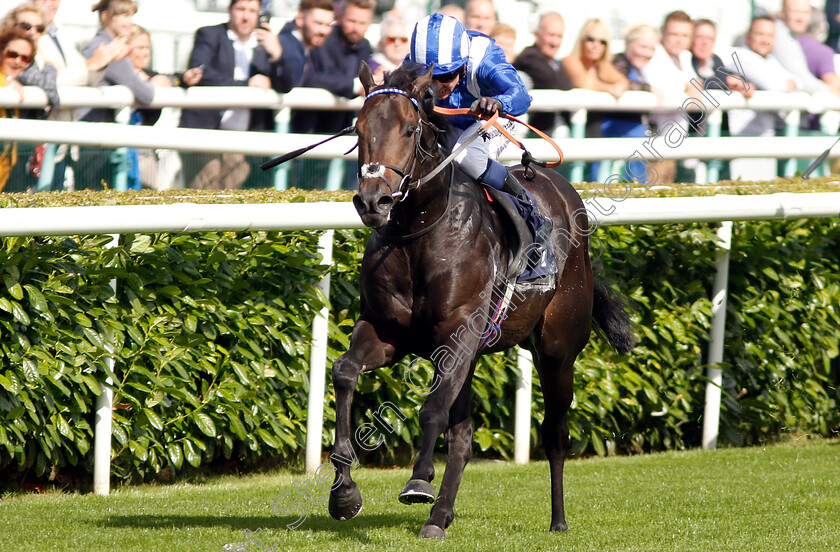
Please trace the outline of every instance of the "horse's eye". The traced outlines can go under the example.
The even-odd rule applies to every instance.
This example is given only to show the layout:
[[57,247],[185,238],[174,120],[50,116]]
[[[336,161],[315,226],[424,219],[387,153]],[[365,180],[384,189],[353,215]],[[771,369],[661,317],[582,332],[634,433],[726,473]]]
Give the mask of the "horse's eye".
[[412,124],[408,124],[405,131],[406,135],[406,136],[410,136],[415,132],[416,128],[416,126]]

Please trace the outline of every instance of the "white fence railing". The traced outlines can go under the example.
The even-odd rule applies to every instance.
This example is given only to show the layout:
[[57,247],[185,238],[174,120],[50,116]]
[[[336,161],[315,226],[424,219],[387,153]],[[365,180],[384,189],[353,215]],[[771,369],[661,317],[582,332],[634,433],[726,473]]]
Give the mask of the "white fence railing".
[[[249,87],[214,87],[196,86],[188,88],[157,88],[150,107],[183,107],[198,108],[247,107],[273,109],[293,108],[314,109],[358,110],[362,104],[362,98],[348,99],[335,96],[321,88],[296,88],[285,94]],[[599,111],[676,111],[682,109],[688,96],[674,95],[666,97],[661,103],[654,94],[641,91],[627,91],[618,99],[607,93],[581,89],[566,90],[531,90],[532,102],[531,111],[574,111],[580,109]],[[752,98],[746,98],[738,93],[728,93],[718,90],[708,90],[694,95],[710,106],[724,111],[734,109],[752,109],[766,111],[783,111],[796,110],[819,114],[840,110],[840,96],[830,93],[820,93],[757,91]],[[62,108],[107,107],[117,109],[136,106],[129,88],[123,86],[91,87],[63,86],[58,91]],[[24,87],[24,101],[21,103],[17,92],[10,88],[0,88],[0,106],[10,107],[42,108],[48,106],[44,91],[36,87]]]
[[[823,134],[834,135],[840,126],[840,97],[829,93],[806,94],[760,91],[748,99],[737,93],[706,91],[695,95],[703,103],[687,102],[689,96],[672,96],[660,103],[656,96],[647,92],[629,91],[617,99],[607,93],[576,89],[568,91],[532,90],[532,111],[565,111],[571,113],[571,137],[559,140],[571,169],[571,181],[583,181],[583,162],[610,160],[626,160],[636,153],[643,158],[715,160],[774,157],[788,160],[814,158],[832,144],[829,137],[797,137],[800,119],[805,112],[819,115]],[[299,88],[285,94],[248,87],[157,88],[151,107],[196,108],[258,107],[278,110],[278,133],[273,135],[245,133],[152,127],[104,126],[89,127],[69,126],[49,122],[0,120],[0,139],[53,143],[82,144],[106,148],[133,147],[210,152],[233,152],[269,156],[282,154],[318,140],[313,136],[302,137],[287,133],[288,110],[295,108],[353,110],[361,108],[362,99],[339,98],[322,89]],[[647,138],[583,138],[589,111],[668,112],[679,118],[686,109],[697,110],[699,104],[705,107],[706,137],[678,138],[654,135]],[[719,138],[723,110],[747,109],[784,112],[785,136],[767,138]],[[102,87],[63,87],[59,89],[62,110],[86,107],[109,107],[125,113],[117,119],[127,121],[127,110],[134,105],[134,98],[125,86]],[[0,106],[34,108],[46,107],[46,96],[40,88],[26,87],[23,103],[13,89],[0,89]],[[352,159],[355,154],[343,155],[353,144],[353,138],[345,137],[310,151],[305,157],[328,159]],[[524,143],[537,158],[553,159],[555,154],[548,143],[531,138]],[[521,154],[511,146],[502,154],[501,161],[517,161]],[[704,181],[717,181],[719,164],[710,163]],[[610,175],[610,163],[602,163],[598,181],[605,181]],[[792,175],[796,169],[795,161],[785,164],[785,174]],[[285,179],[278,178],[275,186],[285,188]]]
[[[107,148],[130,147],[180,150],[213,153],[238,153],[260,156],[280,155],[317,141],[318,137],[314,135],[251,132],[121,125],[116,123],[79,123],[55,121],[0,119],[0,140],[77,144]],[[774,157],[787,158],[814,158],[835,141],[830,137],[809,136],[805,137],[727,137],[711,139],[700,137],[688,137],[677,147],[669,147],[662,139],[620,138],[570,138],[559,141],[567,161],[592,161],[628,158],[638,151],[646,160],[653,160],[655,155],[646,148],[654,148],[664,159],[721,159]],[[303,154],[302,158],[339,159],[356,160],[356,150],[344,155],[356,142],[355,137],[340,137]],[[522,142],[537,159],[556,159],[556,152],[548,143],[540,139],[526,139]],[[510,146],[499,158],[503,161],[516,161],[522,156],[519,150]]]
[[[218,205],[179,204],[156,206],[119,206],[3,209],[0,218],[0,236],[99,234],[147,232],[235,231],[254,230],[276,231],[312,229],[360,228],[361,224],[351,203],[303,203],[302,204]],[[794,194],[784,193],[764,196],[717,196],[709,197],[609,200],[599,205],[607,214],[591,209],[589,214],[594,223],[607,225],[705,221],[722,221],[715,287],[712,297],[713,315],[709,363],[722,361],[726,304],[729,238],[733,220],[749,220],[810,217],[834,217],[840,215],[840,193]],[[313,472],[319,466],[322,429],[323,409],[323,392],[326,373],[326,324],[316,318],[313,327],[313,344],[310,355],[311,385],[307,417],[314,422],[307,426],[307,471]],[[109,494],[112,395],[104,381],[103,392],[98,399],[95,446],[94,491],[99,494]],[[515,460],[527,463],[530,431],[530,376],[533,367],[520,355],[520,378],[516,385]],[[704,419],[703,446],[709,449],[716,447],[721,393],[721,371],[713,368],[709,370]],[[324,253],[323,264],[331,264],[331,229],[318,242]],[[324,279],[321,290],[328,292],[328,279]]]

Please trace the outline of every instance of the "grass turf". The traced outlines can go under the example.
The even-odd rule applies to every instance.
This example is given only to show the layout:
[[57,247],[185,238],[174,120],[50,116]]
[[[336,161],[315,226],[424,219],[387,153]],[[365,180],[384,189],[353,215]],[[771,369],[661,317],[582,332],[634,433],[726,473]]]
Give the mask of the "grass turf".
[[[475,462],[467,467],[456,506],[456,518],[444,542],[421,541],[414,537],[427,518],[429,507],[400,505],[395,497],[409,476],[409,470],[353,470],[366,502],[359,517],[342,523],[330,519],[325,498],[312,477],[284,472],[240,477],[226,476],[200,484],[150,485],[117,489],[110,497],[60,493],[4,495],[0,501],[0,550],[75,551],[176,551],[221,550],[228,543],[249,544],[247,530],[255,532],[265,548],[250,540],[249,550],[349,551],[354,550],[449,550],[678,551],[682,550],[735,551],[836,551],[840,544],[840,440],[797,441],[758,448],[676,452],[629,457],[593,458],[566,462],[566,511],[570,532],[549,535],[548,465],[541,461],[522,466],[498,462]],[[308,480],[313,499],[325,501],[310,508],[307,518],[294,531],[284,527],[298,516],[275,517],[270,506],[277,494],[294,490]],[[277,504],[286,508],[302,498],[283,497]],[[437,483],[443,473],[439,465]]]

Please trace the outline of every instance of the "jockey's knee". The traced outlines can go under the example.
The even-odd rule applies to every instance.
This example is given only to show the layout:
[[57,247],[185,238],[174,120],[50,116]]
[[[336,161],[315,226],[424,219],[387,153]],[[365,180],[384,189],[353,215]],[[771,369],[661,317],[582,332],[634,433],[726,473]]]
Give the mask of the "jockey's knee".
[[492,159],[488,159],[485,166],[485,169],[477,179],[484,184],[502,191],[508,172],[507,168],[499,162]]
[[472,151],[462,158],[457,160],[459,166],[462,171],[472,178],[478,180],[483,176],[487,169],[489,160],[485,151],[483,156],[480,151]]

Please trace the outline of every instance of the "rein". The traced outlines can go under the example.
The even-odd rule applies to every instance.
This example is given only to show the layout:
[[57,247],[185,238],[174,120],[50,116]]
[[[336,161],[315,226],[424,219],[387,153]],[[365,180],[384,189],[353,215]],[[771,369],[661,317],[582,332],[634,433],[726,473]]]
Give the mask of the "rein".
[[[468,108],[447,108],[436,106],[434,108],[435,112],[446,115],[470,115],[480,119],[487,120],[486,124],[482,126],[482,131],[486,131],[491,126],[495,127],[509,140],[518,147],[523,150],[523,164],[530,163],[534,163],[547,168],[554,168],[562,164],[564,157],[562,150],[553,139],[540,130],[514,116],[497,112],[489,117],[481,113],[472,111]],[[496,122],[499,117],[507,119],[524,126],[549,143],[556,151],[559,157],[559,161],[545,162],[537,161],[532,157],[523,144],[500,125]]]
[[[486,121],[426,175],[414,181],[410,180],[418,158],[418,150],[425,154],[421,146],[422,125],[426,124],[436,131],[440,131],[435,126],[423,119],[421,109],[417,100],[402,89],[389,87],[372,91],[366,96],[365,101],[379,95],[392,94],[403,96],[412,103],[418,116],[417,126],[413,134],[414,144],[411,156],[403,169],[388,164],[376,162],[366,163],[360,166],[358,175],[360,179],[375,178],[383,179],[391,192],[391,196],[403,201],[408,197],[410,191],[416,189],[430,181],[446,168],[451,166],[451,162],[476,139],[494,126],[509,140],[523,150],[522,162],[528,174],[529,162],[548,168],[553,168],[561,164],[564,156],[558,145],[543,132],[513,116],[496,112],[491,117],[465,108],[454,109],[435,106],[433,111],[445,115],[470,115]],[[541,162],[533,158],[521,142],[513,136],[497,122],[499,117],[509,119],[526,127],[551,144],[560,156],[557,162]],[[424,229],[406,235],[391,235],[375,230],[381,238],[393,240],[409,240],[420,236],[430,231],[447,216],[451,203],[451,190],[454,170],[450,174],[450,179],[444,211],[436,221]],[[385,169],[390,169],[401,177],[396,192],[392,187],[391,182],[385,178]]]
[[[479,118],[483,118],[488,121],[476,130],[431,171],[423,177],[413,182],[409,180],[411,173],[408,166],[417,160],[417,151],[420,146],[420,135],[423,124],[431,125],[421,119],[419,102],[404,90],[397,88],[381,88],[370,93],[366,96],[365,101],[377,95],[392,94],[404,96],[412,102],[418,115],[418,125],[414,135],[415,146],[411,160],[406,163],[406,167],[400,169],[392,165],[377,162],[364,164],[360,167],[359,178],[379,178],[386,181],[387,186],[392,190],[391,183],[384,178],[384,169],[388,168],[398,174],[401,178],[397,191],[392,193],[392,197],[399,197],[401,202],[408,197],[409,191],[414,190],[430,181],[449,165],[453,160],[477,138],[494,126],[500,130],[506,137],[524,150],[524,146],[497,123],[499,112],[488,118],[476,112],[472,112],[468,109],[453,109],[434,107],[435,112],[447,115],[469,114]],[[510,116],[504,116],[529,127],[534,128]],[[407,183],[407,188],[405,192],[401,190]],[[546,140],[552,140],[543,134]],[[554,143],[556,150],[561,151]],[[540,130],[532,129],[541,134]],[[562,162],[562,152],[560,154]]]

